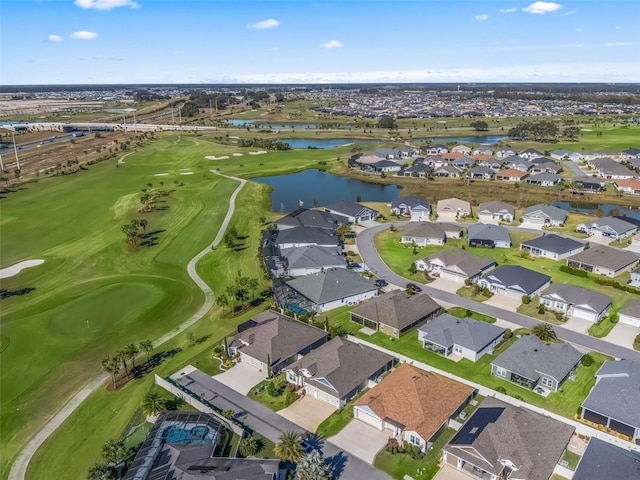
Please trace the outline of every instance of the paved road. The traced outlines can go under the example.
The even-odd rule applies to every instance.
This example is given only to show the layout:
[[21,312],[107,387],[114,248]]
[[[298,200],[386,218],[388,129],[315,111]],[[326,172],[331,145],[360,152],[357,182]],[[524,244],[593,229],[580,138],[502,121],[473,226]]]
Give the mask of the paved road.
[[574,172],[576,177],[584,177],[585,173],[582,171],[577,163],[570,161],[568,162],[563,162],[562,164],[563,166],[567,166]]
[[[109,379],[109,374],[103,373],[93,379],[78,392],[28,443],[15,460],[9,473],[8,480],[24,480],[29,463],[37,450],[89,395]],[[156,347],[170,340],[191,326],[199,320],[210,310],[214,303],[214,295],[212,290],[196,272],[196,266],[199,260],[212,250],[212,248],[218,245],[222,239],[235,210],[235,199],[246,183],[246,180],[213,172],[223,177],[240,182],[239,186],[235,189],[230,198],[227,213],[213,241],[187,264],[187,271],[192,280],[197,284],[204,294],[205,300],[199,310],[183,323],[153,342]]]
[[[208,398],[208,401],[223,409],[231,409],[237,412],[244,412],[248,414],[240,419],[249,427],[258,432],[273,442],[277,442],[280,435],[283,431],[290,430],[296,431],[302,434],[308,433],[304,429],[253,400],[239,393],[200,371],[195,371],[188,374],[196,382],[207,386],[207,390],[214,392],[218,395],[213,398]],[[320,440],[315,444],[315,440],[311,440],[310,443],[322,450],[324,458],[332,469],[336,477],[342,480],[391,480],[388,475],[356,457],[351,456],[335,445],[328,441]]]
[[[540,321],[527,316],[464,298],[457,295],[427,286],[422,286],[422,293],[428,294],[437,300],[450,303],[498,318],[518,325],[522,327],[530,328]],[[393,284],[403,288],[410,280],[402,277],[393,272],[380,257],[373,244],[373,236],[383,230],[389,228],[391,224],[382,224],[377,226],[361,231],[356,238],[358,250],[364,262],[371,272]],[[614,357],[619,358],[640,360],[640,352],[636,351],[596,338],[566,329],[560,326],[554,326],[555,333],[563,340],[590,350],[601,352]],[[401,225],[397,221],[394,225]]]

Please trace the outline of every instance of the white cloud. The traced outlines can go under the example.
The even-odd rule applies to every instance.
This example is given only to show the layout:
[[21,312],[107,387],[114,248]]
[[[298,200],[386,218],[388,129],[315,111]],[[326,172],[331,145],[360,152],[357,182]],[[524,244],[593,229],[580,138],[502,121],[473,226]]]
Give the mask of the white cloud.
[[335,48],[339,48],[344,46],[341,42],[334,40],[332,40],[328,42],[321,45],[324,48],[330,49]]
[[110,10],[114,8],[123,7],[136,8],[140,8],[140,6],[137,2],[130,0],[75,0],[75,5],[81,8],[85,9],[106,10]]
[[51,42],[59,42],[63,41],[63,38],[61,36],[53,34],[51,34],[46,38]]
[[501,13],[514,13],[517,11],[517,7],[513,7],[511,8],[500,9],[499,11]]
[[621,26],[617,26],[616,28],[617,30],[621,30],[624,28]]
[[98,37],[100,35],[96,33],[89,31],[77,31],[70,35],[71,40],[72,39],[79,40],[92,40]]
[[481,15],[476,15],[474,18],[479,21],[486,21],[489,17],[489,15],[485,14],[479,14]]
[[528,13],[535,14],[542,14],[547,13],[554,12],[562,8],[562,5],[552,2],[537,1],[522,9],[524,11]]
[[632,42],[611,42],[606,44],[607,47],[617,47],[632,46],[635,44]]
[[269,19],[261,21],[260,21],[254,24],[251,24],[247,26],[248,28],[259,29],[259,30],[264,29],[268,29],[277,27],[281,24],[278,20],[274,19]]

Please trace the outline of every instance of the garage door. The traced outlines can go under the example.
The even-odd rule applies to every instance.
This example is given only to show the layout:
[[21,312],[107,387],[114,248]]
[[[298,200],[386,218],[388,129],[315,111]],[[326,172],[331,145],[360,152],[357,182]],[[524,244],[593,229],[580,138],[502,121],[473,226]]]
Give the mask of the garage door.
[[619,321],[622,323],[630,325],[637,327],[640,327],[640,319],[623,314],[619,314]]
[[357,419],[361,421],[378,429],[380,429],[380,424],[381,422],[379,418],[368,413],[360,409],[356,409],[357,415]]
[[263,367],[263,363],[257,359],[241,353],[241,360],[242,362],[252,366],[262,371]]
[[444,279],[451,280],[456,282],[460,282],[461,280],[461,278],[453,273],[443,271],[441,271],[440,277]]
[[327,403],[334,406],[338,406],[338,399],[332,395],[328,393],[318,389],[316,389],[317,394],[316,397],[317,399]]
[[591,321],[595,321],[595,316],[593,313],[584,311],[584,310],[574,308],[573,311],[573,316],[577,318],[585,319]]

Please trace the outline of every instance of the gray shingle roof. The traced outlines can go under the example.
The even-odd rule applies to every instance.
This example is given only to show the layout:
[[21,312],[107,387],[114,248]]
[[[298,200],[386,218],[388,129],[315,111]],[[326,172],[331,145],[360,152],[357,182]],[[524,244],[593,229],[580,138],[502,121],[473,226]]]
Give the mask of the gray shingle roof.
[[419,331],[424,333],[426,340],[437,344],[441,346],[449,348],[456,344],[464,347],[470,349],[475,352],[479,352],[501,335],[506,330],[498,326],[468,318],[461,319],[448,314],[443,314],[430,321],[425,325],[420,327]]
[[346,269],[338,268],[286,281],[289,286],[318,305],[360,294],[377,290],[377,288],[372,281],[365,278],[357,273]]
[[365,303],[352,310],[352,313],[376,322],[385,324],[401,330],[421,319],[425,318],[439,310],[441,306],[428,295],[409,295],[403,291],[396,291],[387,293]]
[[524,241],[520,244],[522,245],[554,253],[561,255],[584,246],[582,242],[569,238],[560,236],[555,234],[545,234],[541,236],[530,240]]
[[625,304],[623,308],[619,312],[619,313],[640,318],[640,300],[628,300]]
[[468,225],[468,240],[488,240],[500,242],[511,242],[509,231],[505,228],[501,226],[489,224],[477,223]]
[[430,204],[428,200],[421,198],[413,196],[405,196],[403,197],[399,197],[393,200],[391,204],[391,208],[396,208],[401,205],[405,205],[411,207],[409,208],[414,208],[418,206],[423,206],[426,208],[430,208]]
[[276,241],[278,245],[293,243],[302,244],[300,243],[313,244],[327,246],[336,246],[340,243],[338,237],[330,230],[324,228],[310,227],[295,227],[284,230],[277,230],[277,239]]
[[637,227],[636,225],[618,218],[610,217],[604,217],[596,219],[583,223],[588,228],[594,228],[601,229],[606,228],[618,234],[636,231]]
[[376,213],[380,213],[379,212],[354,202],[346,201],[338,201],[326,206],[325,208],[339,214],[343,214],[347,216],[351,216],[356,217],[363,215],[365,211],[372,211]]
[[484,275],[483,277],[492,284],[496,284],[509,289],[515,289],[523,292],[523,295],[530,295],[551,280],[550,276],[519,266],[513,265],[504,265],[491,272]]
[[287,259],[288,269],[308,268],[321,268],[346,267],[346,262],[339,249],[335,248],[318,246],[307,246],[303,247],[294,247],[280,250],[281,256]]
[[[480,406],[445,447],[444,450],[488,472],[499,475],[504,468],[500,461],[510,460],[518,470],[517,477],[529,480],[548,480],[572,435],[575,428],[562,422],[521,407],[512,406],[488,396]],[[473,448],[480,456],[471,454]]]
[[446,229],[441,224],[429,222],[409,222],[403,229],[402,236],[421,238],[429,238],[444,239],[446,236]]
[[598,245],[578,253],[568,258],[569,261],[573,261],[589,265],[602,267],[617,271],[626,267],[632,264],[638,260],[636,254],[630,251],[620,250],[606,246]]
[[333,230],[341,223],[347,223],[347,219],[338,215],[323,211],[315,210],[311,210],[303,208],[300,208],[275,221],[274,224],[282,228],[299,227],[315,227]]
[[567,212],[564,210],[550,205],[538,204],[530,207],[526,209],[523,215],[525,218],[532,215],[541,216],[564,223],[567,217]]
[[592,437],[586,450],[583,455],[573,476],[573,480],[599,480],[606,479],[629,480],[636,480],[640,479],[640,453],[621,448],[605,441]]
[[[319,389],[339,398],[343,398],[393,360],[392,356],[366,346],[353,342],[341,337],[336,337],[319,347],[286,368],[295,371],[297,375],[302,375],[301,371],[305,368],[313,377],[305,379],[305,383],[311,384]],[[331,384],[332,388],[315,379],[324,378]]]
[[541,173],[530,176],[526,180],[527,183],[540,183],[547,182],[556,183],[560,181],[562,177],[558,175],[549,173]]
[[584,402],[583,407],[640,429],[640,389],[640,362],[628,360],[619,361],[606,361],[595,375],[598,381]]
[[265,363],[270,359],[273,365],[288,358],[327,336],[326,332],[284,315],[268,310],[251,318],[257,324],[241,332],[231,340],[230,345],[241,345],[240,350],[244,353]]
[[558,299],[568,304],[571,304],[584,310],[590,310],[599,314],[608,308],[612,303],[611,298],[603,294],[578,286],[563,284],[555,284],[541,296],[543,298]]
[[515,213],[515,207],[505,202],[499,201],[490,201],[488,202],[484,202],[479,205],[478,213],[484,213],[482,212],[493,213],[509,213],[513,216]]
[[571,345],[567,343],[550,344],[548,345],[535,336],[531,335],[524,335],[493,361],[493,365],[501,367],[533,381],[537,381],[541,375],[550,376],[559,382],[566,377],[582,358],[582,354]]
[[474,255],[465,250],[452,248],[439,251],[424,258],[423,261],[430,261],[438,259],[447,267],[456,267],[469,277],[473,277],[496,263],[493,259],[486,257]]

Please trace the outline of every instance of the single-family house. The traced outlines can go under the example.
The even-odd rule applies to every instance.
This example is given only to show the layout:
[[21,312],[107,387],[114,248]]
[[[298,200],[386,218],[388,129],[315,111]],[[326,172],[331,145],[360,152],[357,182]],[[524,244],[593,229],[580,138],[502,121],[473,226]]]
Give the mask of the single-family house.
[[452,152],[458,152],[463,154],[464,155],[469,155],[471,152],[471,148],[465,145],[456,145],[456,146],[452,148]]
[[340,248],[333,248],[317,246],[305,246],[280,249],[280,256],[285,262],[285,266],[284,276],[289,276],[294,277],[307,275],[320,272],[327,269],[336,268],[346,268],[347,264]]
[[455,419],[474,396],[474,388],[436,374],[422,370],[404,362],[377,385],[367,392],[359,399],[355,401],[353,415],[355,419],[381,430],[390,430],[390,436],[399,437],[401,444],[405,441],[425,452],[449,424],[450,419]]
[[486,146],[479,146],[473,150],[473,154],[476,155],[484,155],[493,156],[493,151],[490,147]]
[[515,208],[511,205],[505,202],[499,201],[490,201],[488,202],[484,202],[479,205],[478,212],[478,218],[480,222],[487,223],[493,223],[502,222],[511,223],[515,218]]
[[388,159],[399,158],[401,155],[399,151],[398,151],[394,148],[379,148],[373,152],[375,155],[384,159]]
[[428,221],[431,211],[431,207],[429,201],[425,199],[413,196],[406,196],[394,199],[391,204],[391,213],[395,215],[401,215],[410,217],[412,222]]
[[394,360],[392,356],[367,346],[354,342],[342,337],[335,337],[288,366],[285,370],[287,382],[296,386],[304,388],[306,394],[339,408],[343,408],[346,403],[393,366]]
[[283,230],[275,230],[264,232],[263,247],[274,245],[281,249],[310,246],[320,246],[330,248],[339,248],[340,240],[333,230],[316,227],[294,227]]
[[414,147],[409,145],[402,145],[400,146],[395,148],[396,152],[398,152],[401,157],[413,157],[419,155],[420,151],[419,148]]
[[367,172],[381,175],[382,174],[397,172],[401,170],[400,164],[391,160],[381,160],[374,163],[367,164],[364,170]]
[[465,473],[469,477],[490,480],[515,479],[538,480],[550,480],[556,465],[561,459],[574,431],[574,427],[563,422],[528,409],[505,403],[492,397],[487,397],[474,413],[443,449],[443,462]]
[[238,334],[227,341],[228,352],[231,357],[239,354],[241,362],[245,363],[265,372],[271,371],[277,373],[291,363],[328,341],[328,335],[325,331],[276,312],[268,310],[253,317],[248,321],[238,327]]
[[459,152],[450,152],[439,155],[439,157],[448,162],[452,162],[459,158],[466,156]]
[[411,177],[424,178],[431,174],[434,171],[432,167],[425,163],[417,163],[412,166],[406,168],[397,173],[398,176]]
[[484,179],[488,180],[492,179],[495,173],[492,169],[487,166],[479,166],[470,169],[468,173],[468,177],[474,179]]
[[572,478],[572,480],[632,479],[640,479],[640,453],[633,450],[626,449],[595,437],[591,437],[590,441],[579,462]]
[[273,222],[278,230],[284,230],[296,227],[310,227],[321,228],[333,231],[341,224],[348,222],[346,218],[323,211],[317,210],[312,210],[304,208],[300,208]]
[[511,239],[508,230],[500,225],[477,223],[468,225],[468,243],[470,247],[504,248],[511,248]]
[[631,273],[630,276],[629,285],[636,288],[640,288],[640,267],[636,267]]
[[505,164],[505,161],[504,161],[500,159],[493,158],[485,160],[479,162],[479,166],[484,167],[490,168],[492,171],[496,172],[500,170]]
[[631,148],[624,150],[622,153],[626,154],[628,158],[633,158],[640,159],[640,149],[638,148]]
[[431,275],[457,282],[474,281],[485,273],[492,269],[496,266],[496,262],[492,259],[487,257],[474,255],[465,250],[459,249],[451,248],[436,252],[415,262],[416,269],[420,271],[427,271]]
[[489,323],[475,320],[470,318],[460,318],[447,314],[443,314],[418,329],[418,340],[422,342],[424,348],[437,353],[446,357],[453,355],[475,362],[486,353],[493,353],[493,349],[504,339],[505,329]]
[[620,250],[601,245],[597,245],[574,255],[567,259],[567,265],[572,268],[584,270],[588,272],[612,278],[632,269],[638,262],[638,258],[635,253],[625,250]]
[[530,176],[526,179],[526,183],[529,184],[543,186],[547,187],[556,185],[562,181],[562,177],[558,175],[549,173],[539,173]]
[[555,284],[546,291],[540,294],[540,303],[550,310],[563,313],[568,318],[572,317],[584,319],[597,323],[607,315],[612,303],[611,298],[603,294],[578,286],[563,284]]
[[406,244],[415,244],[419,246],[434,245],[442,245],[446,242],[447,238],[460,238],[463,233],[463,229],[454,224],[444,223],[418,222],[412,222],[404,226],[400,242]]
[[590,236],[598,236],[613,240],[621,239],[631,235],[638,231],[638,227],[634,224],[617,218],[609,217],[603,217],[601,218],[597,218],[584,223],[579,224],[575,227],[577,232],[584,233]]
[[539,294],[550,285],[551,277],[547,275],[516,265],[504,265],[491,272],[484,274],[479,283],[483,288],[487,288],[494,293],[507,296],[511,298],[521,299],[525,295],[532,297]]
[[567,159],[571,153],[570,151],[563,149],[559,149],[561,150],[554,150],[550,152],[550,157],[556,160],[560,160]]
[[529,174],[526,170],[522,170],[514,168],[507,168],[509,169],[502,170],[496,173],[495,177],[497,180],[518,182],[523,180],[527,178]]
[[619,321],[621,323],[634,326],[640,328],[640,300],[632,299],[628,299],[623,308],[618,311]]
[[441,306],[428,295],[424,294],[416,295],[411,295],[403,291],[395,291],[386,293],[371,301],[359,306],[350,312],[351,320],[366,327],[382,332],[390,337],[399,338],[401,334],[437,316],[441,310]]
[[510,168],[514,168],[518,170],[525,171],[529,171],[534,165],[532,162],[519,156],[515,156],[511,157],[508,157],[504,159],[505,164]]
[[628,360],[610,361],[604,363],[595,375],[597,382],[582,405],[582,417],[586,420],[609,428],[614,431],[627,436],[636,444],[640,444],[640,395],[640,361]]
[[527,208],[523,214],[523,221],[529,223],[546,227],[557,227],[565,223],[567,216],[567,211],[551,205],[538,204]]
[[339,201],[324,207],[325,211],[347,218],[350,223],[360,223],[371,220],[374,220],[381,214],[377,211],[354,202],[346,201]]
[[592,166],[596,171],[600,177],[612,180],[622,180],[626,179],[637,178],[637,174],[624,165],[610,158],[599,158],[590,162]]
[[557,343],[547,344],[534,335],[525,335],[520,338],[492,362],[492,375],[529,389],[535,389],[539,394],[543,390],[554,392],[559,390],[564,381],[568,379],[584,355],[569,343]]
[[470,203],[466,201],[455,198],[450,198],[438,201],[437,206],[437,214],[440,219],[451,218],[458,218],[470,216],[472,212]]
[[436,144],[436,145],[426,147],[425,152],[426,155],[441,155],[449,152],[448,148],[444,145],[440,144]]
[[538,158],[544,157],[543,153],[533,148],[529,148],[520,153],[519,156],[520,156],[529,160],[532,160]]
[[464,156],[466,157],[462,157],[455,159],[452,163],[452,165],[458,168],[463,170],[466,169],[473,167],[476,163],[475,159],[468,157]]
[[533,257],[543,257],[555,260],[563,259],[580,252],[584,250],[584,244],[574,239],[553,234],[543,234],[542,236],[529,240],[523,241],[520,246],[520,250]]
[[505,158],[512,157],[517,155],[517,151],[515,149],[509,148],[504,148],[506,149],[501,149],[496,152],[495,156],[498,158]]
[[273,290],[277,302],[280,307],[301,314],[312,312],[320,313],[342,306],[353,305],[377,296],[378,290],[374,282],[353,271],[342,268],[333,268],[321,272],[281,282],[274,280]]
[[456,178],[460,177],[463,170],[459,168],[452,165],[447,164],[434,169],[434,175],[440,177],[445,177]]
[[640,179],[636,178],[630,178],[626,179],[616,180],[613,183],[614,187],[619,191],[623,193],[636,195],[640,195]]
[[597,193],[602,192],[604,186],[604,182],[600,179],[593,177],[586,177],[583,176],[579,177],[575,177],[570,180],[573,186],[573,190],[580,191],[587,193]]

